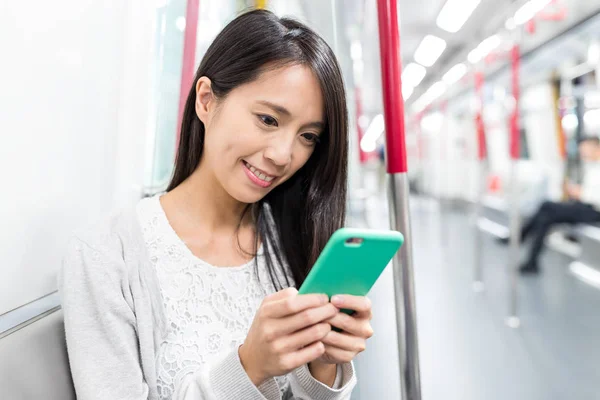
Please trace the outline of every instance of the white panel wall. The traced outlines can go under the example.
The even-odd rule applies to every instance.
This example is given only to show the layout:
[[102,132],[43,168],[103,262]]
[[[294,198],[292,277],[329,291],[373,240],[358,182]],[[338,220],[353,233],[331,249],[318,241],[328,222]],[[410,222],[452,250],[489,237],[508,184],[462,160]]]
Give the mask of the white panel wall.
[[480,165],[477,156],[478,147],[474,119],[470,116],[464,116],[458,117],[448,114],[447,131],[446,158],[447,160],[445,168],[447,171],[447,176],[445,188],[445,197],[456,199],[471,201],[475,201],[479,190],[478,186],[480,181],[479,175],[480,173],[479,169]]
[[524,114],[523,123],[529,144],[530,154],[530,159],[541,168],[548,177],[548,196],[554,200],[559,200],[562,193],[562,182],[564,174],[564,163],[560,156],[557,135],[556,117],[554,107],[552,89],[551,85],[545,83],[529,88],[524,92],[522,101]]
[[424,117],[421,124],[421,136],[423,151],[423,158],[420,164],[420,177],[423,189],[427,193],[441,198],[473,201],[477,198],[479,177],[479,163],[477,159],[477,148],[475,128],[473,118],[467,114],[458,116],[449,111],[444,114],[437,112],[432,112]]
[[139,196],[143,170],[143,151],[148,109],[149,71],[155,4],[139,0],[124,1],[112,0],[64,0],[48,1],[37,0],[25,2],[3,2],[0,18],[0,38],[4,55],[0,75],[2,94],[0,98],[0,163],[2,195],[0,199],[0,315],[21,305],[54,291],[56,287],[56,275],[70,231],[102,213],[132,202]]

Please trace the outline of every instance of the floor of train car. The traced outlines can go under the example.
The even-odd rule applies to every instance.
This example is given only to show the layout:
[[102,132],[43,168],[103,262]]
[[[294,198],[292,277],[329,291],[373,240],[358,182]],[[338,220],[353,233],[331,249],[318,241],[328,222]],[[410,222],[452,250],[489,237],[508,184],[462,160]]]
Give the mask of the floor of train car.
[[[411,203],[414,249],[422,391],[424,400],[490,400],[520,399],[535,400],[574,399],[583,400],[600,398],[598,392],[600,352],[600,291],[580,281],[568,272],[569,257],[547,250],[542,257],[543,272],[540,276],[522,278],[519,284],[521,328],[509,329],[504,322],[508,306],[507,296],[508,286],[506,263],[508,248],[497,243],[488,235],[484,235],[484,268],[486,291],[476,294],[472,289],[472,274],[474,251],[472,220],[468,211],[440,207],[436,201],[415,198]],[[388,228],[388,218],[385,201],[371,199],[367,214],[368,227]],[[358,359],[359,382],[376,377],[395,360],[372,360],[367,369]],[[398,392],[384,389],[376,395],[362,391],[360,384],[352,399],[395,398]],[[392,292],[388,291],[385,298],[373,303],[375,312],[381,311],[383,305],[394,301]],[[393,318],[378,322],[377,329],[395,329]],[[393,388],[398,382],[386,382]]]

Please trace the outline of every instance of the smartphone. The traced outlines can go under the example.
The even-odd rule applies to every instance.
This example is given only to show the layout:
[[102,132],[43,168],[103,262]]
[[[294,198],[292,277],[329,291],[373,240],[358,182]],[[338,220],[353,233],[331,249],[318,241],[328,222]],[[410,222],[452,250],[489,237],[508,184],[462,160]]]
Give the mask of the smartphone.
[[299,294],[309,294],[313,293],[326,294],[331,297],[337,294],[345,294],[359,296],[366,296],[378,278],[402,245],[404,240],[403,236],[400,232],[349,228],[343,228],[336,231],[331,237],[299,290]]

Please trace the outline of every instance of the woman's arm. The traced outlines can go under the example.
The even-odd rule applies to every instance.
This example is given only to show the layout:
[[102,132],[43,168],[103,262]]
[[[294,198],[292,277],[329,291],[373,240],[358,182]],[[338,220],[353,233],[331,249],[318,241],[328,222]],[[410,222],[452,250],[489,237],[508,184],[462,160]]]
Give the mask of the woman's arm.
[[[65,329],[71,370],[78,400],[112,399],[144,400],[157,397],[153,386],[146,382],[141,365],[140,345],[136,329],[136,316],[126,297],[128,287],[120,282],[127,276],[124,261],[106,252],[100,252],[78,239],[74,239],[70,244],[59,279],[59,286],[65,318]],[[184,378],[175,391],[174,400],[215,400],[236,398],[254,400],[278,400],[282,397],[274,379],[267,380],[257,388],[250,380],[242,366],[236,349],[220,362],[202,368]]]
[[262,400],[280,400],[281,396],[279,388],[274,378],[267,379],[260,386],[256,387],[251,381],[241,363],[237,348],[221,361],[187,376],[176,389],[173,400],[216,400],[239,399]]
[[[333,388],[315,379],[309,370],[307,363],[323,354],[322,351],[312,351],[318,347],[309,344],[322,337],[321,328],[317,322],[336,314],[338,309],[327,304],[327,297],[313,295],[297,296],[297,290],[287,289],[268,296],[260,306],[244,344],[220,363],[215,365],[210,371],[196,373],[187,377],[174,398],[178,400],[197,398],[224,399],[238,398],[252,399],[253,390],[270,399],[302,399],[337,400],[348,399],[355,382],[353,369],[350,363],[340,366],[338,376],[336,366],[318,362],[313,366],[320,371],[314,373],[325,380],[331,378],[319,375],[333,375],[331,382]],[[280,389],[273,377],[282,375],[290,371],[287,384]],[[300,368],[288,366],[293,364],[300,365]],[[257,390],[253,385],[259,385]]]
[[[291,398],[307,399],[311,398],[328,399],[349,399],[356,380],[351,360],[366,348],[366,341],[374,334],[370,322],[372,316],[371,303],[366,297],[343,295],[345,296],[335,296],[330,300],[338,309],[348,309],[356,311],[351,315],[341,312],[327,322],[342,331],[338,332],[331,330],[322,341],[326,350],[324,355],[311,363],[310,370],[307,365],[298,369],[291,374]],[[327,368],[327,364],[338,364],[336,377],[332,387],[327,386],[332,379],[332,370]]]
[[321,363],[317,361],[314,361],[308,364],[308,368],[311,374],[315,379],[324,384],[330,387],[334,387],[334,385],[337,375],[337,365],[333,364],[329,364]]
[[139,346],[135,326],[135,314],[125,299],[120,286],[114,279],[120,272],[124,273],[125,265],[117,260],[111,260],[108,255],[93,249],[79,239],[73,239],[70,243],[59,279],[59,289],[63,306],[67,346],[71,371],[78,400],[107,399],[147,400],[151,391],[144,378],[140,362]]
[[308,365],[303,366],[292,372],[289,376],[289,386],[283,396],[284,400],[310,400],[314,399],[333,400],[349,400],[356,383],[356,379],[354,369],[352,363],[337,364],[335,380],[331,386],[325,384],[314,377],[310,371]]

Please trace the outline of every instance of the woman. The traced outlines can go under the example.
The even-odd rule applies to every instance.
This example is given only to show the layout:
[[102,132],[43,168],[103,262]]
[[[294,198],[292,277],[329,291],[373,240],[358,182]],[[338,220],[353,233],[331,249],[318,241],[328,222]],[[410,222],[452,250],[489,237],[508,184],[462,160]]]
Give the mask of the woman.
[[[108,221],[73,237],[60,279],[69,357],[78,399],[348,399],[356,381],[351,360],[365,348],[365,340],[372,335],[370,302],[365,297],[341,296],[329,300],[325,295],[298,295],[295,287],[299,287],[332,233],[344,223],[347,168],[347,113],[341,71],[329,46],[309,28],[293,20],[281,19],[266,11],[252,11],[237,18],[220,33],[208,50],[198,70],[186,104],[173,180],[164,194],[142,200],[134,210],[120,212]],[[338,311],[343,307],[357,311],[352,317]]]

